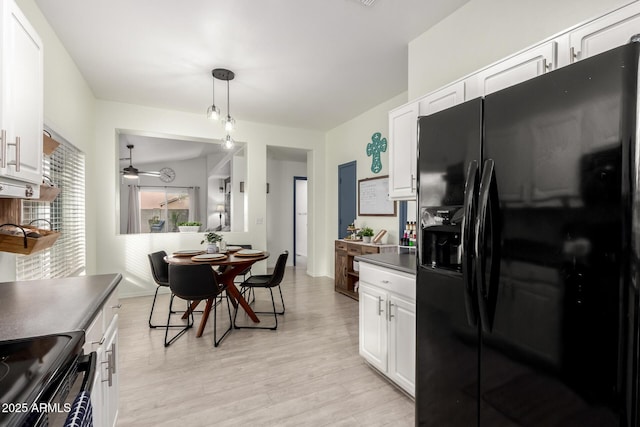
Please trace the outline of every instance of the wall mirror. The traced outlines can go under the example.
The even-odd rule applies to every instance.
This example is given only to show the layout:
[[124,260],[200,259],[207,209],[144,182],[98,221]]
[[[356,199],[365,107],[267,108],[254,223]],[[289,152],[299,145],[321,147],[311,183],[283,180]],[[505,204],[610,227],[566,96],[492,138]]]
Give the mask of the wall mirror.
[[197,231],[211,230],[220,231],[246,231],[245,215],[246,197],[245,189],[246,175],[246,157],[244,144],[238,143],[230,150],[225,148],[220,141],[195,140],[191,138],[157,136],[129,131],[119,131],[118,136],[118,174],[120,209],[120,234],[159,233],[179,232],[178,224],[188,222],[197,222],[201,224]]

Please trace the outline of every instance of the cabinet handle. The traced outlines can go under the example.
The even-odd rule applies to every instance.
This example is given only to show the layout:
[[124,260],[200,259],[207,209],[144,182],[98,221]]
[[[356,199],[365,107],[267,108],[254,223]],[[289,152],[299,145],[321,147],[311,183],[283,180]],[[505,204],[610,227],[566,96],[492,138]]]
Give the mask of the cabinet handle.
[[102,382],[107,382],[110,388],[113,384],[113,375],[111,367],[112,365],[112,355],[110,351],[107,351],[108,355],[107,356],[107,360],[106,362],[102,362],[102,364],[107,364],[107,373],[108,375],[106,380],[102,380]]
[[116,345],[114,341],[111,346],[112,364],[112,371],[114,375],[116,372]]
[[6,164],[9,165],[14,165],[15,167],[15,171],[18,172],[20,171],[20,148],[21,144],[20,137],[16,137],[16,139],[15,143],[8,143],[5,145],[11,146],[15,146],[16,153],[14,161],[7,162]]
[[102,345],[104,343],[105,339],[105,337],[103,336],[100,341],[95,341],[91,342],[91,344],[95,344]]
[[543,60],[543,73],[551,69],[551,65],[552,65],[550,62],[549,63],[545,57]]
[[391,303],[391,301],[389,301],[388,316],[389,323],[393,317],[395,317],[392,313],[392,307],[396,304]]
[[570,63],[576,62],[575,61],[576,58],[577,60],[577,55],[573,46],[572,48],[571,46],[569,55],[570,57]]
[[381,297],[379,295],[378,300],[378,314],[379,316],[382,315],[383,311],[382,306],[382,301],[383,301]]
[[6,141],[6,130],[2,129],[0,133],[0,156],[2,156],[0,159],[0,168],[5,168],[6,166],[6,156],[7,152]]
[[119,304],[111,307],[113,309],[119,309],[123,306],[122,305],[120,302]]
[[390,283],[389,280],[383,280],[380,282],[386,284]]
[[416,179],[415,180],[415,176],[412,172],[411,177],[411,192],[414,192],[415,190],[415,188],[414,183]]

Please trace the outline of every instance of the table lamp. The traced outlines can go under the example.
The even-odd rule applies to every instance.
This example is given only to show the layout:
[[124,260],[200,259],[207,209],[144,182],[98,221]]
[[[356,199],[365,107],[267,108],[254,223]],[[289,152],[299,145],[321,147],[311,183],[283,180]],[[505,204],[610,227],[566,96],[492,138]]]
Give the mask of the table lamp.
[[219,216],[220,224],[219,229],[222,230],[222,226],[221,221],[222,215],[225,211],[225,209],[224,205],[220,204],[216,206],[216,212],[220,213],[219,214]]

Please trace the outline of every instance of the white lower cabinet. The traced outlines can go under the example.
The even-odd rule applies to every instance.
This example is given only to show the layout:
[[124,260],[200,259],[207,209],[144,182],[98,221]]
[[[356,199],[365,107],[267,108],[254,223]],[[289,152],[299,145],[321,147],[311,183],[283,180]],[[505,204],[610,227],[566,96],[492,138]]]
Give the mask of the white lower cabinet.
[[119,308],[117,292],[115,291],[105,304],[98,312],[85,332],[85,338],[84,351],[86,355],[94,350],[97,354],[96,374],[91,392],[91,399],[93,411],[93,426],[98,427],[112,427],[116,425],[118,414],[118,320],[117,309]]
[[412,396],[415,392],[415,276],[370,264],[362,261],[360,267],[359,307],[360,311],[359,322],[359,354],[366,359],[368,363],[382,373]]

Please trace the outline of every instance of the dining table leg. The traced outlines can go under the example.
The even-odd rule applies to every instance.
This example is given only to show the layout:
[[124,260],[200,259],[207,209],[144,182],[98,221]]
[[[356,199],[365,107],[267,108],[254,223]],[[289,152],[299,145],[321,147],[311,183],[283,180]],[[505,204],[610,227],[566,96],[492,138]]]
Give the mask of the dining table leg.
[[[239,304],[242,307],[253,322],[260,323],[259,319],[249,304],[244,298],[234,282],[237,272],[244,270],[245,266],[241,266],[228,269],[218,276],[219,282],[223,284],[228,295],[236,309]],[[197,332],[196,337],[201,337],[203,333],[208,319],[209,313],[216,298],[208,300]],[[200,301],[194,301],[191,306],[191,310],[195,309]]]

